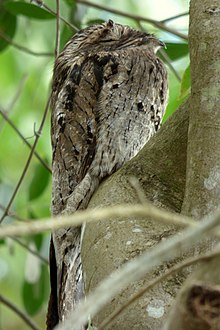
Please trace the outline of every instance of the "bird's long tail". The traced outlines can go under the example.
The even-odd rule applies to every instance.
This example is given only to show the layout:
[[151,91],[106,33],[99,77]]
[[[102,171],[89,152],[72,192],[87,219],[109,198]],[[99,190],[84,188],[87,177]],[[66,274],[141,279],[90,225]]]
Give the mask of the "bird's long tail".
[[[56,322],[64,321],[75,307],[78,302],[84,297],[84,286],[81,256],[81,226],[77,227],[63,228],[56,230],[52,235],[52,240],[51,244],[53,245],[51,249],[52,252],[50,260],[51,278],[51,296],[56,296],[50,298],[50,302],[53,306],[50,308],[54,308],[53,317],[47,320],[47,330],[53,329]],[[62,214],[69,215],[73,213],[77,210],[86,208],[91,197],[99,184],[99,179],[96,177],[92,177],[88,172],[84,178],[69,197],[67,201],[66,207]],[[54,324],[53,327],[49,327],[49,324]],[[56,279],[53,278],[55,275]]]

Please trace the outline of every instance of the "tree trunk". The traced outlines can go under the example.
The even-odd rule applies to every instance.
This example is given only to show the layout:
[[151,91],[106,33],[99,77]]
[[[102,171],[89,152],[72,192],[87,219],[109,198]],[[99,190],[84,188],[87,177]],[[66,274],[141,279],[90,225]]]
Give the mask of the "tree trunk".
[[183,210],[185,214],[198,218],[212,211],[219,205],[220,187],[220,85],[219,81],[220,69],[220,26],[219,22],[220,18],[220,5],[219,0],[192,0],[190,7],[190,26],[189,35],[191,70],[191,89],[190,112],[187,155],[187,165],[186,186]]
[[[220,67],[219,53],[220,55],[220,8],[218,0],[208,0],[204,1],[192,0],[190,7],[190,40],[191,78],[192,76],[191,89],[190,110],[187,155],[187,166],[185,196],[183,206],[183,213],[198,219],[219,207],[220,185],[220,87],[219,81]],[[165,328],[170,330],[179,329],[187,329],[191,330],[202,329],[220,329],[220,312],[219,308],[220,300],[220,293],[219,288],[215,286],[219,284],[220,260],[218,256],[209,262],[201,265],[189,278],[179,294]],[[193,251],[196,254],[212,249],[213,245],[213,241],[204,241]]]

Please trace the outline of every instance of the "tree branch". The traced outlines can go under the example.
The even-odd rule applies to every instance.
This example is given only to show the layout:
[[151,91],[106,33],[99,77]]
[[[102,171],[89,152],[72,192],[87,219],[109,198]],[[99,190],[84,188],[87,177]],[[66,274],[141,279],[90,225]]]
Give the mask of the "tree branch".
[[76,3],[83,4],[87,6],[92,7],[98,9],[104,10],[111,13],[121,16],[126,17],[133,19],[137,21],[141,21],[146,22],[160,29],[175,35],[185,40],[188,40],[188,37],[185,35],[171,28],[166,26],[164,23],[148,18],[137,15],[132,14],[128,13],[115,9],[105,6],[92,2],[84,0],[76,0]]
[[[34,2],[39,6],[44,8],[45,9],[49,12],[56,17],[57,17],[57,13],[50,8],[50,7],[46,5],[48,4],[45,4],[45,2],[41,0],[35,0]],[[59,16],[60,20],[75,31],[76,31],[80,30],[75,26],[64,19],[63,17]]]
[[38,258],[39,259],[44,263],[47,265],[49,264],[48,259],[45,258],[36,251],[31,248],[26,244],[20,240],[14,237],[10,237],[11,241],[12,240],[22,247],[27,251]]
[[189,14],[188,10],[187,12],[186,12],[179,14],[175,15],[160,21],[162,23],[166,23],[172,20],[175,20],[182,17],[190,15]]
[[60,4],[59,0],[56,0],[56,9],[57,7],[56,16],[56,37],[55,54],[55,59],[58,56],[60,48]]
[[23,46],[15,42],[8,36],[1,31],[0,34],[0,38],[4,40],[19,50],[20,50],[30,55],[39,56],[45,56],[49,57],[54,55],[52,53],[42,52],[37,52],[30,50],[30,49]]
[[162,223],[174,224],[179,227],[195,226],[198,224],[191,219],[178,214],[172,213],[154,206],[154,205],[150,203],[146,205],[122,205],[95,210],[91,210],[79,211],[75,212],[74,215],[67,216],[57,217],[53,219],[45,219],[33,221],[29,223],[7,225],[0,227],[0,238],[4,238],[7,236],[23,236],[27,235],[40,233],[45,231],[54,230],[61,228],[69,227],[74,226],[78,226],[86,222],[88,223],[101,220],[105,220],[116,217],[121,218],[125,218],[133,216],[138,218],[149,217],[149,216],[158,221]]
[[10,301],[2,295],[0,295],[0,302],[4,304],[4,305],[8,307],[18,315],[31,329],[36,330],[40,330],[40,328],[31,320],[27,314],[26,314],[16,306]]
[[[2,116],[8,123],[18,135],[27,146],[31,149],[32,149],[32,146],[23,135],[18,129],[7,115],[5,111],[0,107],[0,113]],[[51,173],[51,170],[47,163],[43,160],[39,154],[34,150],[34,154],[36,157],[47,170]]]
[[49,97],[46,105],[41,123],[37,133],[36,134],[35,140],[30,152],[29,156],[22,173],[14,191],[6,207],[0,220],[0,224],[8,214],[8,212],[12,204],[21,185],[29,167],[31,161],[36,147],[42,131],[46,118],[49,109],[50,101],[50,97]]
[[[17,220],[18,221],[27,222],[28,220],[24,218],[22,218],[13,212],[9,211],[8,212],[8,216],[13,218]],[[0,203],[0,209],[4,211],[5,211],[5,207]]]

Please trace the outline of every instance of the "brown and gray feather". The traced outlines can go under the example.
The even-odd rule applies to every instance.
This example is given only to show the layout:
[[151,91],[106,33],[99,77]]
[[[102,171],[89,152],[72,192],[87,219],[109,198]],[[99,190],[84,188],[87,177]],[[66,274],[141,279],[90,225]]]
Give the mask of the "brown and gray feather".
[[[64,214],[70,214],[77,210],[86,207],[93,193],[103,178],[111,174],[137,154],[159,127],[166,107],[168,90],[166,69],[161,61],[155,54],[162,44],[159,40],[152,35],[109,21],[109,22],[89,27],[74,35],[57,59],[55,64],[52,91],[52,124],[53,176],[52,209],[53,215]],[[80,254],[80,238],[81,228],[59,230],[53,233],[54,252],[52,258],[56,265],[55,269],[58,274],[51,274],[52,278],[56,277],[52,286],[53,301],[56,301],[53,307],[57,309],[57,317],[60,321],[64,319],[83,295],[83,279]]]

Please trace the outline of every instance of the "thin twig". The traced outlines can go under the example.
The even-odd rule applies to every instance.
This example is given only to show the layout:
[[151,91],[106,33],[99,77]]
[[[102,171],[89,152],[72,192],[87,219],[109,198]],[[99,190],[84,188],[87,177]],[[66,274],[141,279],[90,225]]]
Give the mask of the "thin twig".
[[[4,112],[8,114],[12,110],[20,95],[23,89],[24,85],[25,82],[27,78],[27,74],[25,74],[22,78],[19,84],[18,83],[18,87],[15,94],[12,98],[12,99],[6,109],[8,109]],[[3,119],[0,123],[0,130],[2,130],[4,126],[5,122]]]
[[137,196],[140,203],[144,205],[147,203],[147,199],[143,189],[141,186],[139,181],[138,178],[137,178],[133,176],[129,177],[128,176],[128,181],[131,186],[135,191]]
[[10,44],[11,45],[18,49],[31,55],[38,56],[53,56],[53,53],[38,52],[40,53],[30,50],[30,49],[23,46],[13,41],[10,37],[6,35],[1,31],[0,34],[0,38],[4,40]]
[[164,49],[160,49],[159,51],[162,57],[162,58],[167,65],[174,74],[178,81],[181,82],[181,78],[179,74],[172,64],[172,62],[170,58]]
[[185,16],[189,15],[189,12],[188,11],[180,14],[175,15],[160,21],[162,23],[166,23],[172,20],[174,20],[182,17]]
[[56,0],[56,10],[57,8],[56,17],[56,35],[55,52],[55,57],[56,59],[59,54],[60,46],[60,4],[59,0]]
[[6,108],[6,112],[9,113],[9,111],[11,111],[16,103],[22,92],[24,87],[24,85],[27,79],[28,75],[26,74],[24,74],[22,78],[21,79],[21,80],[18,85],[18,87],[16,91],[14,97],[13,95],[12,99]]
[[193,257],[181,263],[174,266],[167,271],[163,274],[155,279],[154,279],[146,286],[142,288],[122,305],[118,308],[108,317],[100,324],[99,329],[99,330],[103,330],[104,329],[111,324],[120,315],[126,310],[126,308],[132,304],[138,299],[149,291],[159,283],[163,281],[168,277],[175,274],[175,273],[179,272],[183,269],[196,263],[202,262],[206,262],[220,254],[220,251],[218,247],[218,250],[205,255]]
[[[76,212],[72,215],[58,216],[52,219],[51,218],[32,221],[27,224],[17,224],[7,225],[0,227],[0,238],[3,238],[7,236],[23,236],[47,231],[54,230],[61,228],[66,228],[80,225],[85,222],[89,223],[93,221],[104,221],[108,219],[122,218],[131,217],[131,216],[139,218],[147,217],[151,217],[154,219],[163,223],[175,225],[179,227],[197,226],[197,222],[192,219],[179,214],[170,212],[166,210],[159,208],[150,203],[143,205],[131,205],[127,204],[108,207],[102,209],[86,210],[81,210]],[[216,235],[220,234],[216,231]]]
[[[35,2],[38,6],[42,7],[52,14],[52,15],[57,16],[57,13],[54,11],[49,7],[41,0],[36,0],[32,2]],[[72,24],[67,21],[61,16],[59,16],[60,20],[66,24],[68,26],[74,30],[77,31],[79,30],[76,26]]]
[[[194,227],[199,224],[191,218],[175,213],[170,212],[164,209],[162,209],[150,203],[146,203],[143,205],[138,204],[134,205],[126,204],[107,207],[100,209],[79,210],[72,215],[60,216],[53,218],[48,218],[36,220],[26,224],[17,224],[5,225],[4,227],[0,227],[0,238],[3,238],[7,236],[23,236],[33,234],[37,234],[42,232],[71,227],[78,226],[85,222],[88,223],[95,221],[103,221],[110,219],[132,217],[142,218],[149,217],[162,223],[174,225],[178,227]],[[220,238],[220,231],[216,230],[213,234],[215,237]]]
[[18,315],[31,329],[36,330],[40,330],[40,328],[36,325],[32,319],[30,319],[28,315],[18,308],[15,304],[10,301],[5,297],[2,295],[0,295],[0,302],[4,304],[4,305],[8,307]]
[[44,112],[42,120],[38,131],[36,135],[35,140],[30,152],[29,156],[22,173],[14,191],[2,216],[0,220],[0,224],[8,214],[8,212],[11,206],[20,187],[26,174],[33,156],[34,152],[41,134],[46,118],[49,109],[50,101],[50,96],[49,96]]
[[[8,216],[9,216],[19,221],[26,222],[29,220],[22,218],[13,212],[12,211],[8,211]],[[0,209],[5,210],[5,208],[1,203],[0,205]]]
[[[138,204],[134,205],[126,204],[113,206],[97,209],[80,210],[71,215],[59,216],[52,218],[46,218],[33,221],[24,224],[20,223],[7,225],[0,227],[0,238],[4,238],[7,236],[24,236],[32,234],[36,234],[61,228],[65,228],[78,226],[84,223],[89,223],[95,221],[103,221],[118,218],[135,217],[140,218],[149,217],[162,223],[184,228],[187,227],[196,227],[199,223],[192,218],[191,218],[175,213],[170,212],[164,209],[162,209],[148,202],[143,205]],[[220,231],[216,229],[212,235],[220,239]]]
[[117,9],[111,8],[107,6],[105,6],[92,2],[84,0],[76,0],[76,3],[82,4],[98,9],[104,10],[120,16],[127,17],[133,19],[137,21],[143,21],[148,23],[160,29],[175,35],[185,40],[189,40],[188,39],[187,35],[183,34],[180,32],[176,31],[176,30],[169,27],[159,21],[137,15],[135,15],[121,11]]
[[11,239],[21,246],[22,247],[33,255],[40,259],[43,262],[48,265],[49,264],[48,260],[41,255],[39,253],[32,249],[26,244],[20,240],[14,237],[11,237],[10,235],[10,239]]
[[[23,135],[18,129],[8,116],[7,117],[6,111],[3,110],[1,106],[0,108],[0,113],[2,116],[15,131],[25,144],[31,149],[32,149],[32,146],[26,139]],[[38,151],[34,151],[34,154],[36,157],[47,170],[51,173],[51,169],[48,165],[41,157],[37,152]]]
[[[19,84],[14,96],[13,95],[12,99],[8,105],[5,111],[5,113],[9,114],[13,108],[19,97],[20,96],[24,86],[24,84],[27,78],[27,74],[24,74]],[[2,130],[5,124],[5,121],[3,120],[1,120],[0,125],[0,131]]]

